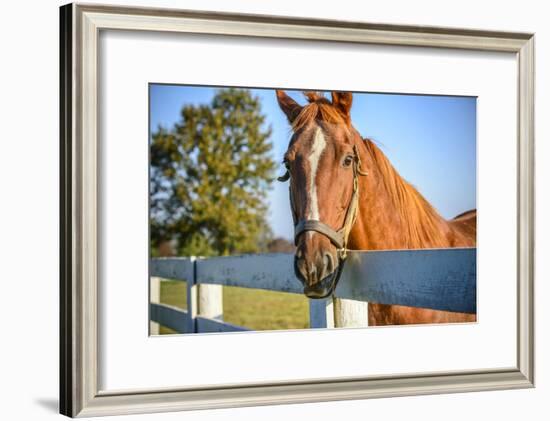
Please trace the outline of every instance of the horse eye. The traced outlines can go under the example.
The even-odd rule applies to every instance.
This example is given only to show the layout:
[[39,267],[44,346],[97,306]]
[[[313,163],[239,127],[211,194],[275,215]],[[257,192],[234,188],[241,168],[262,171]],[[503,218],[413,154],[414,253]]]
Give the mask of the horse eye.
[[353,156],[348,156],[344,159],[343,164],[346,167],[352,166],[351,165],[353,162]]

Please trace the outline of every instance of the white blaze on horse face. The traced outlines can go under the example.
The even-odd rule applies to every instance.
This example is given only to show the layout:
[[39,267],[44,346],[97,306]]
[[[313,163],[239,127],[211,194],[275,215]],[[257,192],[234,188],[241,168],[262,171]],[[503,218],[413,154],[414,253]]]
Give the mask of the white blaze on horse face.
[[[310,198],[309,203],[309,211],[306,218],[310,220],[320,220],[317,194],[316,177],[319,161],[322,154],[326,146],[326,142],[325,137],[321,128],[317,126],[315,133],[310,153],[308,157],[310,170],[309,189]],[[311,230],[308,235],[312,235]]]

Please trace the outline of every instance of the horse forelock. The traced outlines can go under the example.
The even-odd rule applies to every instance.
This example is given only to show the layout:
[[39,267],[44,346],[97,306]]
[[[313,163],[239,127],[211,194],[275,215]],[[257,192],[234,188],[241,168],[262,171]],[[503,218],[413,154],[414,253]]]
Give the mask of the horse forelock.
[[320,97],[317,93],[305,93],[309,101],[309,104],[303,107],[298,115],[292,123],[292,131],[297,132],[303,129],[312,123],[321,123],[338,125],[343,127],[348,131],[350,127],[350,123],[343,114],[324,97]]

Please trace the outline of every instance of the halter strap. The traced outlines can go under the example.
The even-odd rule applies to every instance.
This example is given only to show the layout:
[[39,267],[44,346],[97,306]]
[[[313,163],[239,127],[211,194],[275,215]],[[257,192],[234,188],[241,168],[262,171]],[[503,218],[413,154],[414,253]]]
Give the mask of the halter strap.
[[336,231],[324,223],[320,221],[316,220],[301,220],[295,227],[295,243],[297,246],[297,241],[300,234],[307,231],[315,231],[324,235],[330,239],[335,246],[339,249],[344,248],[344,234],[342,230]]

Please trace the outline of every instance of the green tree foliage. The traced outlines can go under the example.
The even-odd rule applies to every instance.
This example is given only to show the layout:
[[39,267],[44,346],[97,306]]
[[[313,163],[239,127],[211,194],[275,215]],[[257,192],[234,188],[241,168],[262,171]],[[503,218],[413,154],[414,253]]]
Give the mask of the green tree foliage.
[[179,255],[221,255],[264,251],[272,235],[266,220],[266,195],[272,181],[275,164],[271,156],[271,128],[265,126],[265,117],[261,112],[259,99],[252,96],[248,90],[238,89],[222,89],[217,91],[209,105],[185,105],[181,111],[181,119],[169,130],[161,127],[153,134],[150,150],[151,228],[151,244],[154,254],[160,244],[167,241],[172,241]]

